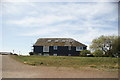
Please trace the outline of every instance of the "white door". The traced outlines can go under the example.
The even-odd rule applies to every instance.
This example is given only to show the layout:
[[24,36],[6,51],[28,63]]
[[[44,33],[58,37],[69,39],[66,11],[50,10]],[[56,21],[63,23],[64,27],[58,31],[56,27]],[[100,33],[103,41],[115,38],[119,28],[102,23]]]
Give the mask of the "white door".
[[49,46],[43,46],[43,52],[49,52]]

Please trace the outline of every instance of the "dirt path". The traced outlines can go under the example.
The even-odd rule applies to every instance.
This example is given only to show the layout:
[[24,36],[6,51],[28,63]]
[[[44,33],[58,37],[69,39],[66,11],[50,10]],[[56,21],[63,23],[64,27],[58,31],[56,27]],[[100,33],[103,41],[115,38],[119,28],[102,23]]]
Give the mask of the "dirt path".
[[11,56],[5,55],[3,56],[2,57],[2,70],[3,70],[2,74],[3,72],[2,77],[5,78],[116,78],[118,77],[117,72],[106,72],[95,70],[87,69],[81,70],[83,69],[79,70],[72,68],[68,68],[60,67],[62,68],[50,67],[32,66],[23,64],[19,62],[18,62],[10,57]]
[[0,53],[0,80],[2,79],[2,55]]

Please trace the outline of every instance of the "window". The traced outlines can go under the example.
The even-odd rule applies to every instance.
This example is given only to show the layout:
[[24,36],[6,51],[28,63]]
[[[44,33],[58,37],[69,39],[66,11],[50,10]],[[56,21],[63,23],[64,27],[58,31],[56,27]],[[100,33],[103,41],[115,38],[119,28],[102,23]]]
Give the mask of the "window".
[[53,56],[57,56],[57,54],[53,54]]
[[68,54],[68,56],[71,56],[71,54]]
[[73,40],[69,40],[69,42],[73,42]]
[[76,51],[82,51],[83,49],[83,47],[81,47],[77,46],[76,49]]
[[65,40],[62,40],[62,42],[65,42]]
[[51,42],[51,40],[48,40],[48,42]]
[[43,55],[40,53],[38,53],[38,55]]
[[55,42],[58,42],[60,40],[55,40]]
[[71,46],[68,46],[68,50],[71,50]]
[[56,49],[59,47],[55,46],[53,48],[54,50],[58,50]]
[[49,52],[49,46],[43,46],[43,52]]
[[44,52],[44,56],[49,56],[49,54],[45,53]]

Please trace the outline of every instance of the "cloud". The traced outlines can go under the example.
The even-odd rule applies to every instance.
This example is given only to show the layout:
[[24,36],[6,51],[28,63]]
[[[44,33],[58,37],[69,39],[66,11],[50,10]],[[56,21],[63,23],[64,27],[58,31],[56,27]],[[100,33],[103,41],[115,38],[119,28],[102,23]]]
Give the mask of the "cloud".
[[47,29],[45,28],[43,29],[36,30],[29,32],[31,33],[23,33],[19,35],[24,36],[41,36],[47,34],[52,34],[60,30],[56,29],[48,28]]
[[[95,24],[100,24],[100,22],[104,22],[105,20],[108,21],[116,21],[117,17],[118,17],[117,14],[117,6],[116,4],[106,3],[78,3],[80,4],[73,3],[69,3],[65,4],[61,3],[51,3],[53,4],[47,3],[41,3],[37,4],[33,3],[34,4],[29,3],[31,4],[27,4],[27,6],[21,7],[23,5],[19,6],[15,5],[14,7],[12,4],[12,8],[11,8],[9,4],[8,6],[11,9],[7,8],[9,9],[7,10],[14,10],[9,12],[13,12],[11,13],[16,14],[15,12],[17,12],[16,10],[20,10],[18,12],[24,12],[27,10],[27,13],[23,14],[21,13],[21,17],[22,16],[20,19],[10,20],[12,19],[8,20],[9,25],[10,24],[13,24],[18,25],[30,27],[33,26],[33,27],[38,25],[39,26],[43,26],[48,25],[49,27],[49,24],[54,24],[69,20],[70,21],[78,22],[83,25],[84,24],[88,23]],[[14,8],[16,9],[13,9]],[[29,8],[31,9],[28,9]],[[36,10],[33,10],[34,9]],[[117,16],[114,16],[115,15]]]
[[[17,3],[7,3],[3,4],[4,6],[4,19],[6,23],[6,27],[14,30],[14,32],[17,36],[31,38],[36,37],[40,38],[41,37],[64,37],[70,37],[75,39],[83,43],[88,44],[95,38],[101,35],[113,35],[113,34],[117,35],[118,31],[117,30],[118,16],[117,7],[118,9],[117,3],[99,3],[101,2],[87,3],[83,2],[79,3],[69,3],[65,2],[57,3],[44,3],[40,2],[40,3]],[[15,32],[15,30],[17,27],[17,31],[22,30],[19,32]]]
[[52,15],[48,16],[36,17],[26,17],[20,20],[13,20],[8,22],[8,23],[18,25],[20,25],[24,27],[24,26],[29,27],[33,26],[31,27],[40,26],[44,26],[58,22],[61,22],[66,20],[70,20],[75,19],[71,16],[59,16]]
[[2,0],[2,2],[118,2],[120,0]]
[[29,2],[31,0],[1,0],[1,2]]

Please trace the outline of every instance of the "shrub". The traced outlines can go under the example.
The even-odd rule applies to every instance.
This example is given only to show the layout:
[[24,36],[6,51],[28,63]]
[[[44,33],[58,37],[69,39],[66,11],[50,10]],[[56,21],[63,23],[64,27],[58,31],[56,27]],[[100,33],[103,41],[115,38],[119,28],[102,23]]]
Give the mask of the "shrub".
[[13,55],[19,55],[15,53],[14,53]]
[[34,52],[29,52],[29,55],[34,55]]
[[103,55],[103,51],[101,50],[97,50],[93,52],[92,55],[96,57],[102,57]]
[[89,54],[92,53],[88,50],[84,50],[80,52],[80,55],[84,57],[86,57],[88,53]]
[[13,55],[13,53],[10,53],[10,55]]

